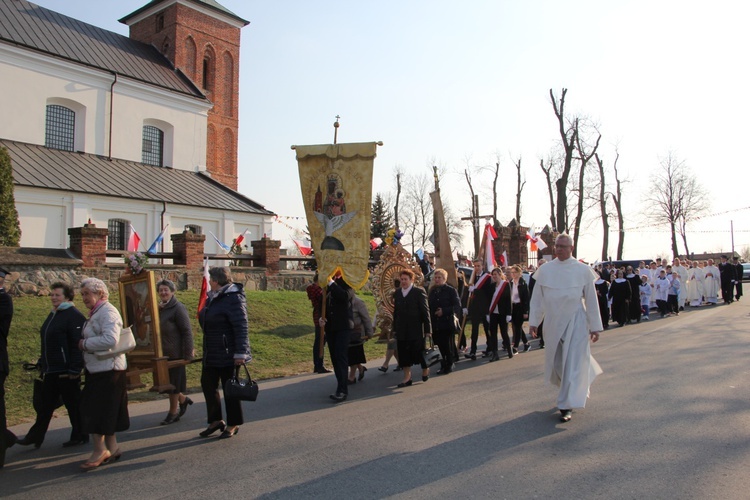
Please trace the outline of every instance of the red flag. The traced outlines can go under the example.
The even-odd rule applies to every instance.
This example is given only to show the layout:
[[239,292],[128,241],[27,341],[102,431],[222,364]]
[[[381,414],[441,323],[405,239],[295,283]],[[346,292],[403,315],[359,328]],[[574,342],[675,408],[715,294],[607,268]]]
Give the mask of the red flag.
[[244,240],[245,236],[245,234],[249,232],[249,229],[247,229],[237,237],[234,244],[238,247],[239,247]]
[[199,299],[197,314],[199,318],[199,316],[201,311],[205,306],[208,296],[207,294],[209,289],[208,259],[204,259],[204,265],[203,280],[201,285],[201,289]]
[[298,249],[303,256],[310,256],[312,253],[312,247],[310,246],[303,245],[299,242],[297,240],[293,240]]
[[494,248],[492,242],[497,235],[491,225],[487,222],[485,229],[485,263],[487,272],[490,273],[497,265],[494,253]]
[[141,240],[139,236],[131,224],[130,225],[130,233],[127,244],[127,251],[132,252],[136,252],[138,249]]

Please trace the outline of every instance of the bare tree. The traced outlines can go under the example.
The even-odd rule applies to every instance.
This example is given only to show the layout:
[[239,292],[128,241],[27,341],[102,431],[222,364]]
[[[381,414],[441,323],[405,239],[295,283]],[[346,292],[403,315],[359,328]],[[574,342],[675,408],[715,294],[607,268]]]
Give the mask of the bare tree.
[[595,143],[590,152],[586,151],[587,146],[585,142],[581,140],[581,133],[579,128],[582,122],[576,119],[576,132],[574,133],[576,150],[577,150],[579,163],[578,168],[578,186],[577,193],[578,197],[576,207],[577,207],[576,214],[574,221],[573,242],[573,255],[577,257],[577,250],[578,242],[583,221],[584,205],[587,198],[586,193],[586,180],[587,166],[592,157],[596,154],[602,134],[598,133]]
[[394,220],[396,229],[400,229],[399,220],[399,205],[401,192],[402,188],[401,181],[404,175],[403,166],[397,165],[394,169],[394,175],[396,186],[396,191],[394,209]]
[[472,176],[471,169],[468,165],[464,170],[464,175],[468,185],[471,197],[471,220],[473,232],[475,255],[478,255],[480,242],[479,235],[479,216],[478,197],[475,193],[472,181]]
[[552,89],[549,91],[555,115],[558,121],[559,131],[561,141],[564,154],[563,169],[559,178],[555,181],[556,189],[556,202],[557,206],[556,217],[556,227],[558,231],[568,230],[567,211],[567,188],[572,166],[573,155],[575,148],[576,136],[578,132],[578,118],[574,118],[568,122],[565,117],[564,108],[567,89],[563,88],[559,102],[556,98]]
[[612,196],[616,211],[618,220],[618,242],[616,258],[618,260],[622,260],[623,256],[625,235],[624,226],[624,221],[622,205],[622,188],[623,180],[620,180],[618,168],[619,153],[616,149],[616,156],[613,164],[613,168],[615,179],[615,192],[610,194]]
[[412,253],[419,248],[427,248],[433,229],[433,212],[429,193],[431,189],[431,182],[427,175],[423,174],[406,176],[403,180],[404,193],[403,220],[403,231],[409,238],[412,248]]
[[609,221],[607,209],[606,182],[606,178],[604,168],[604,164],[597,153],[595,153],[595,160],[598,167],[599,177],[599,200],[602,223],[603,234],[601,260],[606,262],[608,255],[609,231]]
[[556,228],[555,208],[554,191],[552,185],[552,178],[553,160],[550,158],[547,163],[547,167],[545,168],[544,159],[540,159],[540,167],[545,175],[548,189],[550,206],[550,228]]
[[521,168],[521,157],[519,156],[517,160],[513,162],[516,167],[517,171],[516,210],[516,214],[515,217],[518,224],[520,225],[521,221],[521,201],[522,191],[525,185],[526,181],[522,179]]
[[685,256],[690,255],[687,239],[687,224],[707,212],[709,208],[708,197],[706,192],[693,175],[686,175],[682,183],[678,194],[680,202],[680,212],[678,229],[685,248]]
[[493,210],[493,219],[497,224],[498,218],[497,214],[498,212],[498,205],[497,186],[499,174],[500,166],[499,157],[495,164],[494,174],[492,188]]
[[[649,210],[646,215],[656,223],[667,224],[670,228],[673,256],[679,255],[679,250],[677,244],[677,227],[684,218],[685,225],[707,210],[708,205],[705,201],[705,194],[684,161],[677,158],[674,153],[669,152],[666,157],[660,159],[661,171],[656,176],[654,187],[648,196]],[[687,206],[691,202],[695,206]]]

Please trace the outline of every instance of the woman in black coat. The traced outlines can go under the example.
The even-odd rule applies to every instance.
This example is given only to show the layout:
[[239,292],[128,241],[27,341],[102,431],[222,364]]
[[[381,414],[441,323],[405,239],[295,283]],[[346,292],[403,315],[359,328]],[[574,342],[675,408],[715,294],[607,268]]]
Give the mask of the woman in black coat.
[[201,386],[205,397],[207,414],[208,428],[200,433],[200,437],[206,437],[219,430],[223,431],[219,438],[230,438],[238,432],[239,425],[244,424],[241,402],[236,399],[224,399],[227,418],[226,422],[222,419],[221,400],[218,389],[220,382],[222,390],[227,381],[233,377],[236,366],[241,366],[251,359],[249,342],[246,298],[242,285],[232,283],[228,267],[214,267],[209,270],[209,284],[211,289],[205,306],[199,313],[199,321],[204,333],[203,344],[203,361],[201,379]]
[[455,348],[456,321],[461,313],[461,305],[456,289],[446,283],[448,273],[443,269],[436,269],[433,274],[433,283],[429,293],[428,300],[431,317],[431,323],[433,331],[433,337],[442,355],[440,374],[449,374],[455,366],[454,360],[457,355]]
[[625,278],[629,283],[631,290],[628,313],[628,322],[634,320],[639,323],[641,319],[640,291],[641,279],[639,275],[635,274],[632,266],[627,266]]
[[[599,278],[594,283],[597,295],[597,299],[602,323],[604,329],[608,329],[610,317],[609,310],[609,290],[610,286],[609,281],[603,278],[602,272],[599,272]],[[610,275],[604,271],[608,277]]]
[[84,315],[73,306],[74,290],[70,285],[58,281],[50,286],[50,298],[52,305],[52,311],[43,323],[41,330],[41,356],[37,363],[43,378],[41,405],[37,410],[36,421],[24,438],[18,440],[18,444],[40,447],[44,439],[50,422],[61,398],[66,408],[71,425],[70,439],[63,444],[63,448],[88,443],[89,435],[82,432],[80,412],[81,391],[80,386],[80,378],[83,367],[83,354],[78,348],[78,344],[82,337],[82,328],[85,321]]
[[505,276],[500,268],[495,268],[492,272],[492,296],[488,312],[489,316],[490,334],[487,344],[488,353],[490,356],[489,362],[499,361],[498,346],[498,328],[499,326],[504,348],[506,349],[509,358],[513,358],[514,353],[511,347],[508,332],[508,324],[512,318],[511,295],[510,287]]
[[401,288],[394,291],[393,331],[397,339],[399,358],[399,366],[403,369],[404,377],[398,387],[412,386],[411,373],[411,367],[415,364],[420,364],[422,368],[422,379],[425,383],[429,378],[429,368],[424,361],[422,356],[426,336],[430,335],[431,329],[430,315],[426,292],[422,288],[413,285],[414,272],[405,268],[400,274]]

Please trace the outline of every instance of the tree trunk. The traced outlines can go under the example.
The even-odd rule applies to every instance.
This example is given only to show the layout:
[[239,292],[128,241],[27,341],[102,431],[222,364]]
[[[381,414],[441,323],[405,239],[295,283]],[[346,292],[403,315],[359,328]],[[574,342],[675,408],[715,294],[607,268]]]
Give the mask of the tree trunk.
[[551,88],[550,93],[555,114],[558,121],[560,136],[565,154],[564,160],[563,171],[560,178],[556,181],[557,199],[557,208],[556,225],[558,231],[563,231],[568,229],[567,224],[567,186],[572,164],[572,159],[574,148],[575,138],[578,128],[578,119],[574,120],[570,139],[566,130],[564,111],[565,97],[568,89],[563,88],[559,102],[559,106]]
[[605,177],[603,163],[597,153],[595,156],[595,160],[597,164],[600,178],[599,197],[600,210],[602,219],[603,235],[601,261],[607,261],[608,251],[609,229],[609,223],[606,205],[606,194]]
[[546,170],[544,166],[544,161],[542,158],[540,161],[540,167],[545,174],[547,185],[549,197],[550,207],[550,227],[554,230],[556,226],[555,221],[555,212],[554,193],[552,188],[551,175],[551,171],[552,167],[550,163]]
[[396,185],[397,189],[394,210],[394,219],[396,231],[400,228],[399,221],[399,202],[401,191],[401,174],[397,172],[396,177]]
[[523,188],[525,185],[525,181],[522,182],[521,173],[521,158],[519,158],[515,164],[517,171],[517,182],[516,205],[516,221],[520,228],[521,220],[521,197]]

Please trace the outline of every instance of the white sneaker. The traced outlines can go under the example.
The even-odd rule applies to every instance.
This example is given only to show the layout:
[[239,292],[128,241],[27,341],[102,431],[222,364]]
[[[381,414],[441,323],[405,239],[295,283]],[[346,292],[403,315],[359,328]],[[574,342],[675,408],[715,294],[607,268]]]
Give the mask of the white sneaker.
[[649,317],[647,316],[643,316],[643,318],[641,318],[645,321],[648,321],[649,319]]

